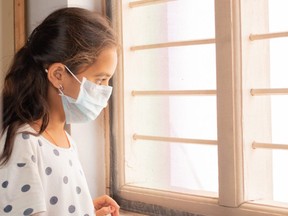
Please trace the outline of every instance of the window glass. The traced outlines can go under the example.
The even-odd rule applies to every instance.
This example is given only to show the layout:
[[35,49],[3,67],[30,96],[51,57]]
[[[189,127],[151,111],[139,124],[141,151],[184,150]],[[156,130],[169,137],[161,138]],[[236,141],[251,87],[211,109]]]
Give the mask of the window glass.
[[[125,183],[129,185],[173,191],[191,193],[192,195],[196,191],[206,191],[218,194],[217,145],[205,145],[160,141],[133,139],[134,134],[170,138],[213,140],[216,144],[217,136],[216,93],[212,95],[169,95],[169,91],[206,90],[216,90],[216,69],[215,44],[205,44],[148,49],[131,51],[130,47],[154,43],[163,43],[187,40],[200,40],[215,37],[214,1],[178,0],[160,4],[155,4],[127,9],[127,13],[123,15],[124,41],[124,96],[125,154]],[[133,91],[166,91],[166,95],[133,95]]]
[[[270,40],[270,82],[271,88],[288,88],[288,63],[287,59],[288,53],[288,38],[276,38]],[[279,144],[288,144],[288,135],[286,126],[288,119],[288,96],[286,95],[271,96],[271,121],[272,139],[272,143]],[[285,150],[273,150],[273,164],[272,168],[273,172],[273,200],[283,202],[288,202],[288,184],[287,186],[288,175],[284,170],[286,169],[288,154]],[[288,31],[288,23],[283,21],[288,19],[287,6],[288,8],[288,2],[284,0],[269,0],[269,32],[277,32]]]

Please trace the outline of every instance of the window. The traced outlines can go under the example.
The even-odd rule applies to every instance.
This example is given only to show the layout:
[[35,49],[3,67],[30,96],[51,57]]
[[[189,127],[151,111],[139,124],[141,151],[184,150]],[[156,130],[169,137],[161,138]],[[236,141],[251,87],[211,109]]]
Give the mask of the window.
[[106,7],[110,8],[113,24],[119,32],[120,40],[123,46],[118,69],[113,79],[114,91],[111,113],[111,140],[112,144],[111,175],[111,191],[123,209],[146,213],[150,215],[240,215],[283,215],[288,213],[288,201],[285,180],[288,176],[283,175],[288,154],[282,149],[287,149],[288,140],[283,123],[287,115],[285,111],[287,92],[285,78],[288,63],[283,58],[288,51],[285,47],[288,26],[283,25],[284,10],[287,5],[286,1],[258,0],[230,0],[226,1],[210,0],[136,0],[106,1]]
[[[287,76],[288,66],[285,56],[288,52],[288,37],[270,41],[270,58],[271,88],[287,88],[287,84],[283,81],[288,78]],[[286,110],[288,104],[288,100],[287,95],[279,95],[271,97],[271,113],[272,117],[271,121],[272,127],[272,143],[288,143],[288,139],[287,134],[288,134],[285,130],[285,121],[287,121],[287,114]],[[288,187],[286,183],[288,179],[288,175],[284,171],[285,164],[287,164],[288,155],[286,151],[280,150],[273,150],[272,154],[273,160],[272,171],[273,169],[273,200],[283,202],[288,202]],[[269,0],[269,32],[283,32],[287,31],[288,27],[287,23],[283,22],[283,18],[288,18],[286,12],[285,14],[283,8],[288,6],[287,2],[283,1],[273,1]]]

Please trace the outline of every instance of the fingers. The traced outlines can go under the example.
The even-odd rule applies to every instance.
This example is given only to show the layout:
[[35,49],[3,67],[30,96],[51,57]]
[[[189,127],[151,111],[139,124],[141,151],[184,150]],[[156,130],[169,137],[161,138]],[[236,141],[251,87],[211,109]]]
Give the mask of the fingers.
[[111,215],[114,216],[120,216],[120,211],[119,213],[120,207],[119,208],[118,203],[117,205],[118,207],[114,207],[112,206],[110,207],[111,211]]
[[95,207],[97,216],[103,216],[109,214],[110,214],[113,216],[120,216],[120,215],[119,211],[120,207],[117,203],[117,202],[112,199],[112,198],[107,195],[105,195],[100,197],[99,197],[93,200],[94,206]]
[[112,199],[112,198],[107,195],[103,195],[103,196],[97,198],[93,200],[94,205],[96,209],[100,209],[102,207],[107,206],[105,207],[109,206],[112,206],[116,208],[116,209],[121,207],[117,204],[117,202]]
[[111,213],[111,211],[110,207],[102,207],[102,208],[96,211],[96,215],[99,216],[103,216],[107,215]]
[[116,211],[117,207],[119,210],[120,207],[114,199],[113,199],[109,196],[105,195],[104,198],[105,196],[106,203],[107,203],[111,206],[115,208]]

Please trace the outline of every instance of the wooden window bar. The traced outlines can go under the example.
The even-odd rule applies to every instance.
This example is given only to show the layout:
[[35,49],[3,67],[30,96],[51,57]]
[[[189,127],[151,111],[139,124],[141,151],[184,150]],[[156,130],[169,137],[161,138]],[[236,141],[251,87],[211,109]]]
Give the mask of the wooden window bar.
[[186,95],[197,96],[216,96],[216,90],[179,90],[161,91],[139,91],[135,90],[131,92],[133,96],[182,96]]
[[153,141],[170,142],[179,143],[194,144],[211,145],[217,145],[217,141],[216,140],[212,140],[196,139],[181,138],[171,137],[167,137],[151,136],[135,134],[133,136],[134,141],[135,140],[146,140]]
[[249,39],[252,41],[257,40],[270,39],[282,37],[288,37],[288,32],[274,32],[276,33],[272,33],[258,34],[250,34]]
[[132,51],[136,51],[148,49],[165,48],[174,47],[185,46],[198,45],[211,44],[215,43],[215,39],[211,38],[213,39],[203,39],[195,40],[181,41],[171,42],[163,43],[153,44],[141,45],[133,46],[129,49]]
[[[268,89],[251,89],[250,93],[254,96],[269,95],[288,95],[288,89],[286,88],[272,88]],[[251,34],[248,38],[252,41],[257,40],[270,39],[282,37],[288,37],[288,32],[279,32],[275,33],[257,34]],[[284,150],[288,150],[288,144],[279,144],[265,143],[261,143],[253,142],[252,144],[252,148],[257,149],[265,149]]]
[[25,23],[25,0],[14,0],[14,36],[15,40],[14,44],[15,48],[14,47],[16,53],[23,45],[24,45],[26,40]]
[[252,148],[257,149],[261,148],[262,149],[268,149],[283,150],[288,150],[288,145],[286,144],[279,144],[265,143],[261,143],[253,142],[252,144]]
[[251,88],[250,93],[252,96],[256,96],[271,95],[288,95],[288,88],[273,88],[275,89],[271,88],[270,89],[266,88],[268,89],[252,89]]
[[129,3],[129,7],[132,8],[138,7],[151,5],[163,3],[167,3],[173,1],[177,1],[175,0],[139,0],[141,1],[137,1],[131,2]]

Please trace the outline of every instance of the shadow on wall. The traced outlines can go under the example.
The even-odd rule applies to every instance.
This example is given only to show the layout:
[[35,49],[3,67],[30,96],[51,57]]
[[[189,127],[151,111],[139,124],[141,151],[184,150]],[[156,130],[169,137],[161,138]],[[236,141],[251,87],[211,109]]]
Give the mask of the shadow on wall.
[[2,90],[3,80],[4,76],[6,72],[7,71],[14,54],[14,12],[13,8],[14,8],[13,0],[1,0],[0,3],[0,87]]

